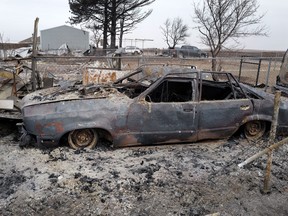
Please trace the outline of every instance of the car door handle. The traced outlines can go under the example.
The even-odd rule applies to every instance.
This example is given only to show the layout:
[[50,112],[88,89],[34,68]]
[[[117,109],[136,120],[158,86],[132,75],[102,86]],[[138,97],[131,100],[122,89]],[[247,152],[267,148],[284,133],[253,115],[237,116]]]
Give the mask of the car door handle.
[[192,108],[186,108],[182,110],[185,112],[193,112],[194,109]]
[[241,105],[240,108],[242,110],[247,110],[251,107],[248,105]]

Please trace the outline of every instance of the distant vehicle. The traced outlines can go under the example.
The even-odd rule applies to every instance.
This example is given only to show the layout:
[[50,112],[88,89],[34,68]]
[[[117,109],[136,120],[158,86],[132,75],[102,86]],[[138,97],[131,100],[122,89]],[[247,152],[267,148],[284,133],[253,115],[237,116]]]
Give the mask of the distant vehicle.
[[139,55],[143,54],[143,50],[142,50],[139,48],[135,46],[128,46],[124,48],[119,48],[113,53],[118,56],[119,55]]
[[[93,148],[100,138],[106,139],[112,143],[114,147],[121,146],[148,145],[155,144],[193,142],[206,139],[219,139],[229,137],[239,130],[243,131],[246,137],[251,140],[255,140],[261,137],[269,130],[272,120],[274,101],[273,95],[240,83],[229,73],[199,71],[195,69],[166,66],[152,67],[142,67],[118,79],[112,84],[97,84],[90,86],[73,86],[64,90],[59,87],[36,91],[23,97],[23,104],[21,109],[23,118],[23,134],[20,144],[24,146],[35,140],[38,146],[54,147],[65,141],[74,149],[85,148]],[[282,99],[279,112],[278,131],[288,130],[288,100]]]
[[190,57],[194,57],[207,58],[208,56],[209,55],[205,52],[194,46],[186,45],[184,45],[179,48],[175,47],[175,49],[169,49],[164,51],[163,54],[163,55],[167,55],[169,56],[183,58]]
[[143,54],[143,51],[139,48],[135,46],[128,46],[123,49],[122,50],[122,54],[133,55],[139,55]]

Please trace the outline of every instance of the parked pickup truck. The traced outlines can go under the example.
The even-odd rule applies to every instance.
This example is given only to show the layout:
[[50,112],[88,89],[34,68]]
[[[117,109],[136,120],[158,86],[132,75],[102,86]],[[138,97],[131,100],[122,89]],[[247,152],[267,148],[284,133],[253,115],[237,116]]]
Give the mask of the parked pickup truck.
[[175,49],[172,49],[164,50],[162,54],[168,56],[183,58],[188,57],[198,57],[207,58],[208,56],[208,54],[207,53],[202,51],[198,48],[194,46],[186,45],[184,45],[179,48],[175,47]]

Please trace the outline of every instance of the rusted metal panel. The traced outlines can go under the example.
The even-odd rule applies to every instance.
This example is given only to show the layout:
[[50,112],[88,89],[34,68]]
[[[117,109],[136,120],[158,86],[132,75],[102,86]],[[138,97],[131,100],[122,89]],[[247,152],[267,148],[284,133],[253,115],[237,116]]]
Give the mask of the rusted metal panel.
[[35,128],[38,133],[42,135],[43,134],[47,135],[47,130],[52,136],[55,133],[60,133],[60,134],[64,132],[64,129],[63,122],[54,122],[44,123],[44,124],[39,122],[35,124]]
[[112,83],[112,82],[116,81],[116,80],[129,72],[130,71],[124,71],[107,69],[103,69],[87,67],[83,71],[83,85],[94,84]]

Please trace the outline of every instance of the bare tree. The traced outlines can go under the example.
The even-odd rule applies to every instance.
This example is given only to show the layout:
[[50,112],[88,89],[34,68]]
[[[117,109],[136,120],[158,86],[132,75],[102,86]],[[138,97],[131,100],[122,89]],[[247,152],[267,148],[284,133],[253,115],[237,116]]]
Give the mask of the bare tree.
[[242,37],[255,36],[266,36],[265,27],[261,23],[264,14],[257,15],[257,10],[259,9],[259,5],[256,0],[203,0],[198,5],[194,4],[195,20],[198,29],[201,35],[201,39],[203,44],[209,46],[213,58],[212,63],[212,70],[216,71],[217,62],[216,58],[227,42],[234,39],[234,42],[238,42],[237,39]]
[[177,44],[179,44],[179,42],[184,42],[187,36],[188,37],[189,36],[188,31],[188,26],[185,24],[184,24],[182,19],[178,17],[176,18],[175,18],[171,21],[168,17],[164,23],[164,24],[165,25],[160,27],[162,31],[164,38],[165,41],[169,48],[170,49],[174,49]]
[[84,28],[86,28],[86,29],[91,31],[92,35],[91,37],[90,35],[90,41],[93,46],[95,46],[95,48],[99,48],[99,46],[102,40],[103,34],[102,26],[97,25],[95,22],[89,23],[88,22],[86,23]]
[[[152,9],[142,12],[142,9],[138,8],[136,8],[133,10],[129,10],[125,9],[128,7],[129,9],[129,4],[122,4],[119,8],[119,10],[117,14],[119,14],[118,18],[119,20],[119,30],[118,28],[119,34],[119,47],[122,47],[123,37],[124,34],[130,32],[135,29],[136,25],[141,22],[145,19],[152,13]],[[151,1],[148,3],[150,4],[153,2]]]
[[108,7],[109,3],[108,0],[69,0],[69,5],[71,14],[70,21],[71,24],[77,24],[84,23],[88,25],[92,26],[91,23],[97,23],[97,27],[98,26],[102,29],[103,33],[103,48],[105,49],[107,48],[108,38],[109,16]]

